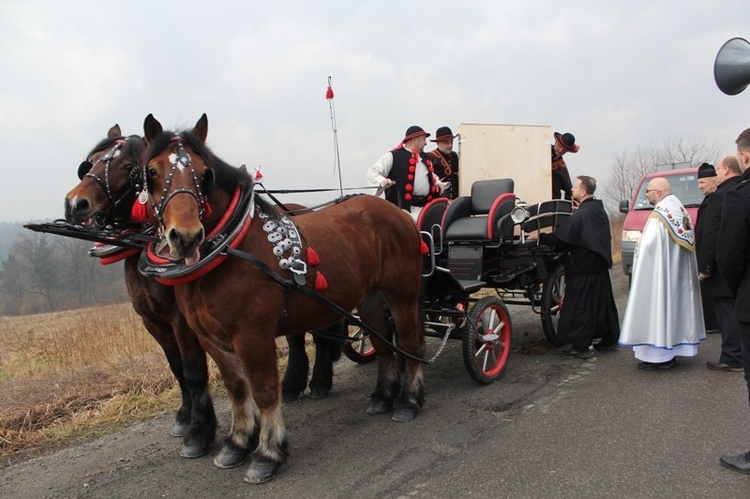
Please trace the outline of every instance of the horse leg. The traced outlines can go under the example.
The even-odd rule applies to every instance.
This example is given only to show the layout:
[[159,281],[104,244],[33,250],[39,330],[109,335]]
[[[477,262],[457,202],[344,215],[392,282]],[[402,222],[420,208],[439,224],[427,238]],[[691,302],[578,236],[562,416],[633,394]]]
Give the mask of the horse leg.
[[259,411],[260,431],[257,449],[252,453],[250,465],[244,476],[246,482],[256,484],[271,480],[288,457],[288,445],[285,434],[285,429],[281,414],[280,389],[275,340],[273,336],[254,338],[250,341],[242,335],[237,335],[237,340],[233,342],[235,349],[245,368],[252,388],[252,392]]
[[305,347],[305,335],[290,335],[286,336],[289,348],[288,355],[288,361],[282,384],[282,400],[286,403],[296,400],[304,390],[307,384],[307,380],[309,368],[309,363]]
[[[400,381],[401,391],[395,405],[392,420],[401,422],[413,420],[417,415],[424,402],[424,383],[422,362],[401,356],[399,360],[400,368]],[[398,340],[397,343],[400,349],[420,359],[423,358],[424,344],[424,332],[420,317],[418,300],[410,303],[404,300],[393,300],[391,310]]]
[[[394,401],[400,390],[398,371],[395,355],[378,336],[373,335],[369,337],[377,353],[378,373],[375,391],[370,395],[370,402],[367,412],[371,414],[384,414],[392,409]],[[363,322],[383,336],[388,341],[392,341],[392,330],[389,323],[389,317],[382,300],[372,294],[368,294],[356,307]]]
[[179,314],[173,322],[173,328],[180,350],[183,366],[184,380],[190,395],[190,421],[183,437],[183,445],[180,451],[181,456],[187,458],[196,458],[204,455],[208,452],[216,434],[217,422],[208,384],[208,371],[206,354],[197,336],[188,326],[183,316]]
[[216,363],[222,376],[222,380],[227,390],[232,408],[232,419],[229,433],[222,443],[222,448],[214,459],[214,465],[222,469],[233,468],[242,464],[249,453],[257,447],[259,431],[258,409],[253,398],[250,386],[243,366],[236,354],[217,349],[211,344],[204,342],[206,350]]
[[332,388],[333,380],[333,363],[339,360],[341,356],[341,343],[332,337],[339,337],[343,340],[346,334],[346,322],[341,320],[336,323],[322,330],[323,336],[313,333],[313,337],[315,345],[315,359],[312,376],[310,383],[310,395],[312,399],[321,399],[329,396]]
[[180,390],[182,401],[181,405],[175,415],[175,422],[170,431],[171,435],[177,437],[183,437],[185,434],[190,423],[190,417],[192,401],[184,375],[183,361],[176,338],[171,328],[168,324],[155,321],[143,315],[141,315],[142,321],[146,329],[161,347],[164,353],[171,371],[177,381]]

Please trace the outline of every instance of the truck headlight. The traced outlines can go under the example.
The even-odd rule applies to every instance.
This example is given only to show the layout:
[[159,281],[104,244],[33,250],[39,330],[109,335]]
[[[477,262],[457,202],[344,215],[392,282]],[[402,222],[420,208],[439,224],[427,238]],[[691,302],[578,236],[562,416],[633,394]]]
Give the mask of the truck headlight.
[[637,230],[623,230],[622,233],[622,241],[634,242],[638,242],[641,236],[641,231]]

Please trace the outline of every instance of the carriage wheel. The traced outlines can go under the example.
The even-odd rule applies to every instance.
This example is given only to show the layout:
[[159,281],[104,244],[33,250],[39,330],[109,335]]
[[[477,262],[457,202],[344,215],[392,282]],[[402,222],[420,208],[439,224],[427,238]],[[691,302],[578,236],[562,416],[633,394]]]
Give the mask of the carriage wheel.
[[548,341],[555,346],[562,346],[563,343],[558,336],[558,327],[560,314],[563,304],[565,292],[565,279],[564,266],[560,263],[547,277],[544,283],[542,296],[541,311],[542,324],[544,333]]
[[355,336],[355,337],[359,336],[361,332],[361,339],[359,340],[346,343],[343,348],[343,352],[346,357],[352,361],[360,364],[364,364],[372,362],[376,359],[376,352],[369,338],[368,334],[360,331],[360,328],[354,326],[350,326],[350,337]]
[[497,380],[505,368],[510,353],[511,331],[512,327],[508,311],[502,300],[494,296],[489,296],[481,299],[474,305],[468,315],[467,322],[463,331],[463,355],[465,365],[470,376],[479,383],[489,384]]

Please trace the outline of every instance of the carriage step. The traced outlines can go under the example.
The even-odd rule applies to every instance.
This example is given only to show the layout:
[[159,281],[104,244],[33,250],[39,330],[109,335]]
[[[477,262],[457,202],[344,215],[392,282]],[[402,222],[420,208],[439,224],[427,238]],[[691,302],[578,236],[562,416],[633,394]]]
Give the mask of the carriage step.
[[494,277],[493,281],[498,284],[506,283],[513,280],[518,276],[532,270],[537,266],[535,262],[526,262],[503,272]]
[[463,288],[463,291],[471,294],[477,291],[486,286],[486,282],[482,281],[474,280],[458,280],[459,285]]

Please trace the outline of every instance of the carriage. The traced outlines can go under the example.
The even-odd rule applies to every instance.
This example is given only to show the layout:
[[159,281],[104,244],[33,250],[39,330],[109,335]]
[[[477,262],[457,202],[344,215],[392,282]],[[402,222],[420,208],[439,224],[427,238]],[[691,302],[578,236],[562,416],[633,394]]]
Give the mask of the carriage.
[[[426,336],[442,338],[442,342],[432,360],[439,355],[447,339],[459,339],[462,343],[463,358],[468,374],[477,382],[487,384],[497,380],[506,366],[510,353],[512,322],[506,304],[527,305],[540,315],[543,331],[549,342],[556,346],[562,345],[557,335],[557,323],[565,289],[561,250],[539,244],[538,234],[554,230],[572,214],[572,202],[564,200],[549,200],[530,205],[515,197],[513,179],[493,179],[474,181],[469,195],[450,201],[444,198],[435,199],[426,205],[420,213],[417,224],[423,239],[430,249],[423,268],[423,318]],[[350,342],[343,352],[349,359],[362,363],[373,359],[374,351],[369,345],[367,332],[354,326]]]

